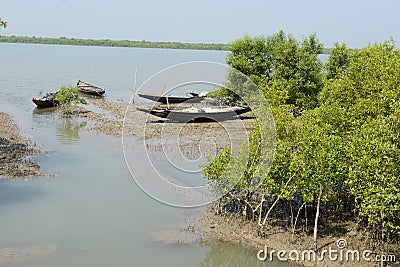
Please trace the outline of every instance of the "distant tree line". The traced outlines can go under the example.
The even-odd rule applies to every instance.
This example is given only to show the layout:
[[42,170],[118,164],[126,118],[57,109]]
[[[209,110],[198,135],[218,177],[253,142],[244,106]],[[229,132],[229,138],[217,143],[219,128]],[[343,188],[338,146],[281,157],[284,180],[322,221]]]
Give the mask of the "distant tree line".
[[[142,41],[121,40],[99,39],[80,39],[63,37],[55,38],[50,38],[31,36],[17,36],[13,35],[9,36],[0,36],[0,42],[9,43],[24,43],[43,44],[66,45],[91,46],[121,47],[151,48],[177,49],[200,50],[212,50],[229,51],[229,44],[213,43],[192,43],[170,42],[156,42],[141,40]],[[321,52],[323,54],[330,54],[333,48],[323,48]],[[0,19],[0,27],[7,28],[7,21]]]
[[93,46],[120,47],[152,48],[175,49],[205,50],[228,50],[228,44],[200,43],[192,43],[170,42],[154,42],[142,40],[142,41],[121,40],[99,39],[79,39],[63,37],[55,38],[48,38],[32,36],[33,37],[23,36],[0,36],[0,42],[11,43],[24,43],[43,44],[66,45]]

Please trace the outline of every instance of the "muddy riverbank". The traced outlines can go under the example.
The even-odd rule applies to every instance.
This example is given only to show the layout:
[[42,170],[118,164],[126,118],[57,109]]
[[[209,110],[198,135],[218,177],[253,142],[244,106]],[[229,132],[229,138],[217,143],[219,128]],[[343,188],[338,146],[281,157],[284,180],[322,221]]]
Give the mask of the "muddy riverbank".
[[41,175],[39,166],[35,160],[31,157],[39,153],[39,149],[33,145],[30,141],[22,137],[19,133],[19,128],[13,120],[10,115],[0,112],[0,177],[9,178],[21,178],[36,177]]
[[[269,224],[266,229],[261,230],[264,234],[260,236],[260,228],[256,222],[245,220],[240,214],[222,215],[216,214],[213,206],[210,206],[205,216],[198,221],[198,229],[203,231],[202,235],[210,239],[226,242],[230,242],[254,248],[255,252],[254,257],[257,257],[257,252],[267,249],[268,253],[261,253],[260,257],[266,257],[265,261],[270,262],[270,255],[273,255],[273,261],[279,261],[277,255],[279,250],[287,252],[282,258],[295,263],[306,266],[322,266],[326,267],[343,266],[361,267],[384,266],[399,266],[400,248],[400,244],[393,244],[386,246],[384,251],[371,242],[373,239],[370,233],[360,225],[356,220],[348,219],[341,220],[337,219],[326,220],[323,225],[320,226],[318,240],[318,248],[315,260],[309,260],[306,253],[305,259],[302,258],[302,252],[313,250],[314,246],[312,234],[301,231],[297,231],[293,234],[292,229]],[[382,256],[389,260],[383,264],[375,259]],[[367,253],[364,260],[363,252]],[[341,242],[345,242],[343,249]],[[332,251],[331,257],[328,251]]]
[[[185,124],[175,123],[164,123],[157,118],[136,110],[135,107],[143,107],[150,108],[153,104],[136,103],[128,106],[126,102],[113,102],[106,99],[95,99],[90,101],[91,105],[95,106],[97,110],[82,106],[75,116],[88,119],[94,123],[87,125],[88,130],[117,137],[121,137],[123,133],[137,139],[155,140],[147,148],[154,150],[163,149],[162,144],[158,141],[162,138],[173,140],[169,145],[177,142],[183,155],[190,159],[198,157],[199,152],[198,140],[203,139],[211,142],[206,144],[205,152],[210,152],[209,148],[214,145],[213,154],[230,145],[232,141],[232,134],[227,136],[219,123],[189,123]],[[267,248],[271,251],[275,250],[296,251],[300,252],[313,249],[313,242],[312,235],[303,231],[292,233],[291,229],[287,229],[277,226],[271,226],[263,230],[268,234],[261,236],[257,223],[248,221],[237,215],[226,216],[216,215],[211,207],[197,223],[189,223],[178,230],[173,230],[160,233],[156,233],[156,242],[169,243],[178,243],[182,244],[196,242],[202,242],[206,240],[216,240],[240,244],[258,250]],[[326,249],[338,250],[337,241],[344,238],[349,246],[342,251],[355,250],[362,252],[370,250],[374,251],[371,258],[381,253],[391,254],[391,251],[381,251],[368,242],[372,239],[369,233],[352,219],[327,221],[321,228],[318,243],[321,250]],[[380,266],[376,261],[369,262],[362,259],[349,262],[330,259],[326,257],[321,261],[315,261],[299,260],[294,262],[307,266]],[[252,128],[253,119],[241,120],[247,132]],[[398,246],[390,246],[392,252],[398,253]],[[274,261],[278,261],[276,253]],[[397,266],[391,264],[385,266]],[[232,124],[238,123],[233,120]]]
[[[241,135],[243,129],[248,132],[252,127],[253,119],[247,119],[239,121],[227,121],[225,125],[214,123],[164,123],[156,117],[137,111],[135,107],[143,107],[150,108],[152,104],[136,103],[130,107],[127,102],[119,101],[111,101],[106,98],[89,99],[90,105],[74,107],[74,112],[69,116],[72,122],[76,118],[87,122],[82,130],[94,134],[98,133],[121,138],[123,133],[134,139],[144,139],[149,141],[147,149],[157,151],[166,149],[166,145],[178,149],[185,158],[193,160],[203,153],[214,156],[217,152],[231,144],[234,133]],[[245,220],[240,216],[234,215],[226,216],[216,215],[211,207],[207,212],[201,211],[206,215],[192,214],[188,217],[203,217],[197,222],[190,221],[167,230],[152,233],[151,238],[154,242],[168,244],[179,244],[184,245],[212,240],[216,240],[238,244],[255,249],[254,258],[257,258],[257,251],[266,247],[270,250],[301,251],[313,249],[312,235],[296,232],[292,237],[292,231],[278,226],[270,226],[264,231],[268,234],[261,236],[259,232],[259,227],[256,223]],[[29,141],[20,136],[18,128],[9,115],[0,112],[0,138],[1,158],[0,176],[13,178],[20,177],[34,177],[40,175],[39,166],[29,158],[40,151],[31,145]],[[322,249],[338,249],[336,242],[344,237],[348,245],[345,249],[362,251],[372,249],[367,240],[372,240],[367,232],[351,220],[344,220],[339,222],[327,222],[320,230],[319,244]],[[11,247],[0,249],[0,265],[14,263],[13,259],[20,258],[21,262],[25,262],[25,255],[39,255],[35,259],[53,252],[57,248],[45,246],[41,248],[28,247],[24,248]],[[332,261],[326,257],[325,261],[295,261],[306,266],[380,266],[377,262],[356,261],[346,262]],[[161,139],[168,140],[166,144],[159,143]],[[381,252],[375,250],[373,256]],[[229,127],[230,133],[225,132]],[[398,266],[388,264],[385,266]]]

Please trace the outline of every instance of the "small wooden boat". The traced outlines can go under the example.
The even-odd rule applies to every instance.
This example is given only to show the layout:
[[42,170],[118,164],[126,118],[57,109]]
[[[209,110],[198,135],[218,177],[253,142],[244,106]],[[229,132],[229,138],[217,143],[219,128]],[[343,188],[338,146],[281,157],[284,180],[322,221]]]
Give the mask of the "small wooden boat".
[[77,87],[79,88],[81,92],[92,95],[101,96],[105,93],[105,90],[99,87],[95,86],[92,85],[87,83],[80,80],[77,83]]
[[57,106],[59,103],[55,98],[56,93],[49,93],[47,94],[41,98],[38,99],[33,97],[32,102],[36,104],[38,108],[45,108]]
[[145,112],[153,115],[159,117],[167,119],[174,121],[183,122],[199,122],[222,121],[231,119],[241,114],[251,111],[251,107],[233,107],[211,108],[195,108],[191,108],[177,109],[172,110],[166,109],[149,109],[137,108],[137,110]]
[[189,96],[178,96],[162,95],[146,93],[138,93],[138,96],[146,99],[165,104],[169,103],[170,104],[178,103],[182,103],[187,101],[191,103],[195,103],[200,102],[204,99],[205,95],[203,96],[196,93],[189,93]]

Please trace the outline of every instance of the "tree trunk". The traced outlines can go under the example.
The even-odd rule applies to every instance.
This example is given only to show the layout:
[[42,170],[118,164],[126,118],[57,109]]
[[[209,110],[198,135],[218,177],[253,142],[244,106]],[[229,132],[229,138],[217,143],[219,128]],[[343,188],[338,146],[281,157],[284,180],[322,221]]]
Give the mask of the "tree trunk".
[[320,184],[320,190],[318,198],[317,207],[315,218],[314,231],[314,235],[313,237],[314,241],[314,245],[316,251],[318,248],[317,244],[317,240],[318,222],[320,210],[320,205],[322,193],[322,184]]
[[[382,223],[381,236],[382,241],[381,250],[383,256],[385,254],[383,254],[385,250],[385,224],[383,211],[381,209],[381,225]],[[384,266],[384,262],[382,259],[380,265],[382,267]]]
[[292,180],[293,176],[291,176],[286,183],[280,194],[279,194],[277,198],[267,212],[265,217],[261,225],[259,226],[263,227],[266,223],[269,215],[272,210],[278,202],[283,193],[283,189],[284,191],[290,182]]
[[295,219],[295,220],[292,230],[292,241],[294,240],[294,236],[296,228],[297,223],[301,209],[306,205],[306,202],[303,202],[303,203],[298,210],[297,215]]

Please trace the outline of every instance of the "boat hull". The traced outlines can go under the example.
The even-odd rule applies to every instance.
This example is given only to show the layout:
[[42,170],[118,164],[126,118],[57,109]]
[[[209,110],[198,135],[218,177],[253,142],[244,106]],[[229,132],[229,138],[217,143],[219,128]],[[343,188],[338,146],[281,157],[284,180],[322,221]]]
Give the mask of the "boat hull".
[[88,94],[96,96],[102,96],[105,92],[105,90],[99,87],[95,86],[92,85],[85,82],[79,80],[77,84],[77,86],[82,93]]
[[251,111],[251,107],[245,107],[225,111],[217,112],[186,112],[174,110],[160,109],[146,109],[136,108],[139,110],[161,118],[168,119],[172,121],[183,122],[204,122],[223,121],[235,118],[236,117],[241,114]]
[[32,101],[32,102],[36,104],[38,108],[43,108],[54,107],[58,105],[58,102],[54,100],[46,100],[33,98]]
[[177,96],[172,96],[154,95],[150,94],[138,93],[138,96],[149,100],[165,104],[169,103],[170,104],[183,103],[185,102],[196,103],[201,101],[205,98],[196,96],[189,97],[181,96],[183,97]]

